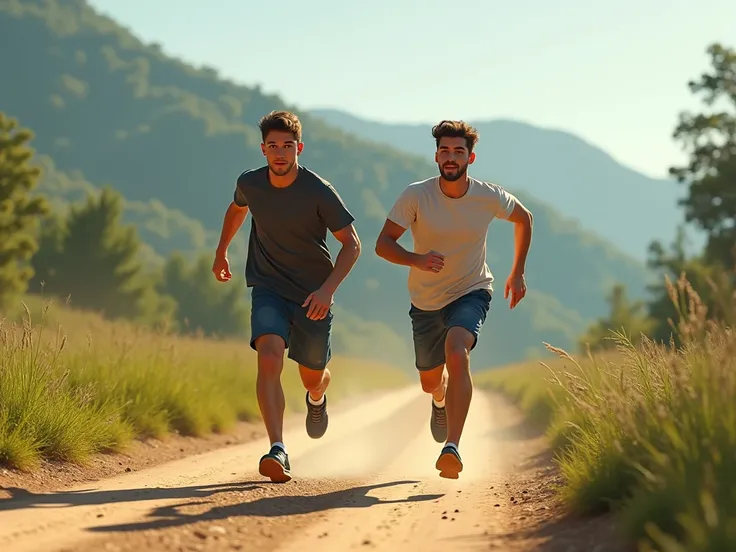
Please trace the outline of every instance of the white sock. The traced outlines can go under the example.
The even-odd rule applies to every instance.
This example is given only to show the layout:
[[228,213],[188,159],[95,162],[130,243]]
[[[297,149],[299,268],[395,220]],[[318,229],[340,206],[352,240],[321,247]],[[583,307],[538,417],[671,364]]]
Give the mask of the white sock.
[[433,398],[433,401],[434,405],[440,408],[443,408],[445,405],[445,398],[443,397],[444,398],[440,401],[438,401]]
[[454,443],[448,442],[444,445],[447,447],[451,447],[455,449],[455,451],[459,452],[458,449],[457,445]]
[[276,446],[280,448],[286,453],[286,449],[285,445],[281,442],[275,442],[271,444],[272,447]]
[[311,394],[308,394],[308,399],[310,404],[317,406],[322,405],[325,401],[325,395],[324,393],[320,399],[321,400],[316,401],[312,399]]

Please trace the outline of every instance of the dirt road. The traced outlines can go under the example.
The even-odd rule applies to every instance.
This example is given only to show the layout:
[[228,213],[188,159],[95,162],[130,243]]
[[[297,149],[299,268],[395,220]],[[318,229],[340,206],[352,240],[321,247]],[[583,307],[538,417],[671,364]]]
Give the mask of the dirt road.
[[553,523],[555,504],[551,496],[552,476],[544,455],[542,437],[524,434],[519,413],[497,397],[475,392],[461,447],[465,468],[458,481],[439,478],[434,464],[441,446],[433,441],[429,432],[429,398],[414,387],[331,410],[329,431],[320,441],[307,437],[301,416],[287,431],[284,439],[290,453],[293,481],[274,485],[257,474],[257,462],[268,446],[263,439],[202,454],[69,490],[37,494],[10,488],[13,498],[0,501],[0,550],[7,552],[64,551],[86,552],[97,551],[271,550],[302,552],[306,550],[398,550],[407,544],[413,550],[524,550],[623,550],[610,544],[611,529],[604,523],[562,525]]

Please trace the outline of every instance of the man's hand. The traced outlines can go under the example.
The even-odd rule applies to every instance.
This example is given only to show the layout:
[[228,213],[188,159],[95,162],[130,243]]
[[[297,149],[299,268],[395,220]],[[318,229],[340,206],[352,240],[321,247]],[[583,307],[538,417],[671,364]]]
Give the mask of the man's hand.
[[333,303],[334,293],[324,288],[320,288],[308,296],[302,306],[305,307],[309,306],[306,316],[311,320],[320,320],[325,318]]
[[433,250],[423,255],[419,255],[416,259],[413,266],[420,270],[438,273],[441,271],[444,266],[444,255],[441,254]]
[[512,273],[507,280],[505,290],[504,298],[508,298],[510,292],[511,294],[510,309],[513,309],[524,297],[526,293],[526,284],[523,274],[516,274]]
[[231,280],[232,275],[230,271],[229,262],[226,254],[216,254],[212,269],[215,276],[219,281],[224,282]]

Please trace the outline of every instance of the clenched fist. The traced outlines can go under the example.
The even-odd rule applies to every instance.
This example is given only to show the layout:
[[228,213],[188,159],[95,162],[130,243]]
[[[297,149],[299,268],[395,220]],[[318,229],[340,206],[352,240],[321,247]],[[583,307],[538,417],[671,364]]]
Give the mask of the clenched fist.
[[444,255],[433,250],[423,255],[418,256],[415,262],[414,266],[419,269],[425,271],[434,272],[436,273],[441,271],[444,266]]
[[232,275],[230,271],[229,262],[226,255],[216,255],[213,264],[212,270],[216,277],[218,281],[225,282],[231,279]]

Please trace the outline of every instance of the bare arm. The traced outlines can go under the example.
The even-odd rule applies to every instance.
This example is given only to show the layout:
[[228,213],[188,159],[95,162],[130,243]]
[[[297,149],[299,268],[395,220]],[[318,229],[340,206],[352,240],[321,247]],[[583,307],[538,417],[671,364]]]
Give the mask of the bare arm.
[[387,219],[377,239],[375,247],[375,251],[378,256],[392,263],[405,266],[414,266],[417,262],[419,255],[408,251],[403,247],[397,243],[401,236],[405,233],[406,229],[388,219]]
[[533,221],[533,217],[530,211],[524,207],[517,198],[511,214],[505,219],[514,224],[514,242],[515,248],[513,266],[505,287],[504,297],[508,298],[511,294],[510,307],[512,310],[525,296],[527,291],[524,274],[526,261],[532,238]]
[[413,267],[423,271],[433,272],[438,273],[444,268],[444,255],[436,251],[432,250],[422,255],[410,252],[397,243],[399,238],[406,232],[404,228],[389,219],[387,219],[376,243],[375,250],[377,255],[394,264]]
[[335,264],[330,274],[321,287],[309,295],[302,306],[308,308],[306,315],[310,320],[319,320],[325,318],[332,304],[334,294],[352,269],[360,255],[361,245],[359,238],[352,223],[339,230],[332,233],[342,246],[336,258]]
[[242,225],[248,213],[248,206],[238,206],[235,202],[231,202],[225,214],[220,237],[216,252],[216,256],[221,258],[226,256],[228,248],[232,240]]
[[336,258],[334,267],[330,275],[325,281],[322,287],[332,295],[333,295],[350,272],[360,256],[361,250],[361,243],[356,230],[353,224],[349,224],[348,226],[333,233],[336,239],[340,242],[342,246]]
[[213,264],[212,270],[218,280],[222,282],[226,282],[230,280],[232,276],[227,257],[227,250],[230,243],[237,232],[242,225],[248,213],[248,207],[244,205],[240,206],[232,201],[225,214],[224,218],[219,242],[217,247]]
[[532,239],[533,229],[533,214],[517,199],[514,209],[507,219],[510,222],[514,224],[514,233],[515,249],[513,266],[511,272],[513,275],[522,276],[525,271],[525,266]]

